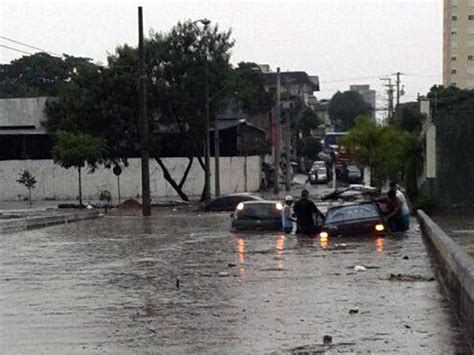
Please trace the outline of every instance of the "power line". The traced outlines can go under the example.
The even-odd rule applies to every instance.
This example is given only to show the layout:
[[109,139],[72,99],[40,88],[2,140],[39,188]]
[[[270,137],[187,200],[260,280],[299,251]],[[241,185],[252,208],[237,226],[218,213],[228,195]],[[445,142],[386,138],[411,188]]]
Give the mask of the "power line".
[[20,42],[4,36],[0,36],[0,38],[17,44],[27,47],[44,52],[56,56],[62,57],[63,56],[56,53],[44,50],[44,49],[30,45],[26,44],[27,43]]
[[345,82],[361,80],[377,79],[381,76],[371,76],[369,77],[360,77],[356,78],[340,79],[327,81],[323,81],[321,82],[322,84],[329,83]]
[[20,50],[15,48],[0,44],[0,47],[4,47],[4,48],[8,49],[22,53],[32,55],[34,54],[26,51]]

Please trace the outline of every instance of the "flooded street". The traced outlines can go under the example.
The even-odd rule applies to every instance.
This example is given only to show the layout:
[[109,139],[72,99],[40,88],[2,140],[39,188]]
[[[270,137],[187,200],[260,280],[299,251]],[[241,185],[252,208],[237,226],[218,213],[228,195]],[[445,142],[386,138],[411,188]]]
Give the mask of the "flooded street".
[[[183,354],[196,353],[247,354],[258,353],[359,353],[442,354],[465,353],[465,348],[449,304],[443,299],[417,225],[413,225],[407,236],[337,240],[306,239],[278,233],[231,233],[228,213],[204,213],[160,209],[148,221],[136,216],[109,215],[100,219],[26,232],[3,235],[0,239],[0,348],[2,354],[69,354],[108,353],[116,354],[165,353]],[[390,277],[390,273],[420,276],[416,280]],[[353,271],[357,265],[366,267],[366,271]]]

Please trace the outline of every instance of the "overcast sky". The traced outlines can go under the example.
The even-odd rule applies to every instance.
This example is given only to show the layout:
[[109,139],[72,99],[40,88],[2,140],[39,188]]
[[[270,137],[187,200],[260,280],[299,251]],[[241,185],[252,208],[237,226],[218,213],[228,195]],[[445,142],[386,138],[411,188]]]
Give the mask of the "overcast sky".
[[[321,91],[315,95],[319,98],[329,98],[338,90],[347,90],[350,84],[369,84],[378,90],[378,102],[382,106],[386,97],[382,83],[379,78],[399,71],[407,74],[401,78],[407,92],[402,101],[415,100],[417,93],[425,94],[432,85],[441,81],[442,67],[442,0],[362,0],[265,1],[169,2],[156,0],[148,2],[118,1],[24,2],[0,0],[0,35],[47,51],[89,57],[106,64],[106,56],[120,43],[137,44],[137,6],[143,5],[145,28],[160,31],[166,31],[180,20],[208,18],[224,29],[231,28],[236,44],[232,51],[232,63],[247,61],[270,64],[273,70],[278,66],[283,70],[301,70],[320,77]],[[24,54],[0,46],[0,63],[8,63]],[[33,53],[35,50],[0,38],[0,44]]]

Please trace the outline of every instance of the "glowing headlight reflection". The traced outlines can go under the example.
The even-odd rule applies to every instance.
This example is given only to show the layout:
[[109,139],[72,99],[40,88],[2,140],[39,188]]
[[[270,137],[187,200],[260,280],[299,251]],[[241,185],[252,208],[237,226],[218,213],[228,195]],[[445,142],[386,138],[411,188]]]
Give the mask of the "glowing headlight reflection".
[[237,210],[239,210],[239,211],[244,209],[244,204],[243,203],[239,203],[237,206]]
[[283,209],[283,205],[280,203],[276,203],[276,206],[277,210],[282,210]]
[[320,238],[328,238],[328,233],[324,231],[319,234]]

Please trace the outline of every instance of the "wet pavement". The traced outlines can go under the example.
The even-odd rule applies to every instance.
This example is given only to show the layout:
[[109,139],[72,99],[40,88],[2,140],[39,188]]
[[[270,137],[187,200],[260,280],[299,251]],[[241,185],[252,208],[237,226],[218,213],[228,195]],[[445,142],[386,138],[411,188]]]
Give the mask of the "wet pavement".
[[[26,232],[3,235],[0,239],[0,348],[2,354],[80,354],[101,353],[122,354],[163,353],[167,354],[212,353],[226,354],[283,353],[354,353],[443,354],[468,353],[450,306],[443,296],[437,281],[430,281],[435,274],[416,224],[408,234],[383,238],[337,239],[302,238],[278,233],[244,234],[229,232],[229,214],[202,213],[180,208],[154,210],[154,217],[147,219],[137,216],[112,214],[100,219]],[[390,274],[417,275],[414,279],[393,278]],[[365,266],[365,271],[353,271],[357,265]]]

